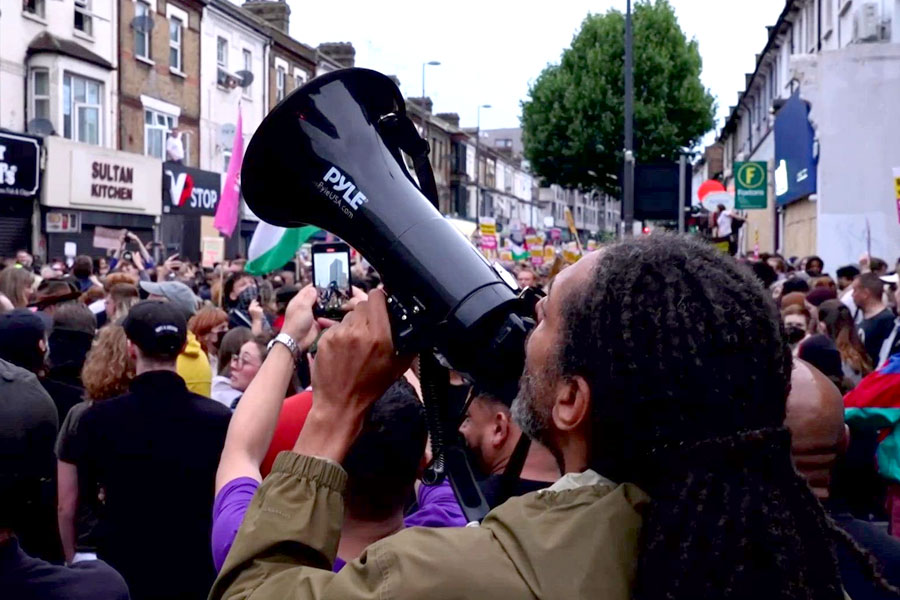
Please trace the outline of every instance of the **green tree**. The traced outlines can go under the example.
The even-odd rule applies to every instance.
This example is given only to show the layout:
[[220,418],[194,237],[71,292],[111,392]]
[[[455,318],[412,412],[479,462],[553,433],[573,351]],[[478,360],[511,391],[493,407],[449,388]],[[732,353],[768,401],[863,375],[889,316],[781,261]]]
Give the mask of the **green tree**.
[[[521,120],[525,153],[536,173],[548,182],[572,187],[601,189],[615,196],[619,190],[617,178],[622,168],[624,141],[624,13],[611,10],[604,15],[588,15],[558,64],[546,67],[529,90],[529,98],[522,102]],[[638,162],[676,160],[680,150],[694,147],[714,124],[715,100],[700,82],[701,60],[696,40],[686,40],[668,0],[639,0],[634,9],[634,153]]]

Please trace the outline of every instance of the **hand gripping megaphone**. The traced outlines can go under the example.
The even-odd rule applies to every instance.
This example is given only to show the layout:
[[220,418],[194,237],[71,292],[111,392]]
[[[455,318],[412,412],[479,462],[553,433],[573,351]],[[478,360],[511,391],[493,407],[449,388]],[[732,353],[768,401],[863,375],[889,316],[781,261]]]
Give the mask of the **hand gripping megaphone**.
[[[286,227],[311,224],[332,232],[357,249],[379,272],[388,294],[395,345],[401,350],[436,355],[445,364],[479,382],[516,380],[523,370],[525,337],[533,323],[526,315],[514,279],[498,264],[492,265],[435,207],[434,181],[427,160],[428,147],[407,115],[404,99],[396,85],[383,74],[367,69],[346,69],[322,75],[293,92],[270,113],[255,132],[244,157],[241,179],[243,197],[252,211],[265,222]],[[411,177],[403,155],[412,157],[419,184]]]

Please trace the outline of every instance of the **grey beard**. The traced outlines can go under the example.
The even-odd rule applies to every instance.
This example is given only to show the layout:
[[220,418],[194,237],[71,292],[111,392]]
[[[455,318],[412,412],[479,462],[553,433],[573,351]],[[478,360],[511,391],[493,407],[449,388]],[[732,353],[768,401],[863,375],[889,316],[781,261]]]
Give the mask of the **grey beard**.
[[550,425],[550,409],[538,401],[538,379],[526,371],[521,377],[518,394],[512,404],[511,411],[512,417],[515,422],[530,439],[546,444]]

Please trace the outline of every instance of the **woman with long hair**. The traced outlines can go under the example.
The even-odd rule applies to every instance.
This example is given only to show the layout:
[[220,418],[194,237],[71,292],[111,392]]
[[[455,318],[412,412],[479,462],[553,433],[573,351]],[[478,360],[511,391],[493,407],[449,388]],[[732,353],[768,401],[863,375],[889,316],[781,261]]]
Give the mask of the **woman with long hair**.
[[214,377],[219,372],[218,353],[222,340],[228,331],[228,316],[226,312],[219,308],[212,306],[206,306],[197,311],[188,322],[188,330],[192,332],[200,343],[202,350],[207,354]]
[[867,375],[873,371],[873,364],[857,333],[857,327],[849,308],[839,300],[828,300],[819,306],[818,312],[820,332],[829,336],[834,342],[840,352],[845,376],[854,387]]
[[34,275],[28,270],[21,267],[5,267],[0,273],[0,293],[4,296],[13,304],[14,308],[25,308],[29,304],[32,288],[34,281]]
[[56,446],[58,486],[58,523],[66,561],[70,563],[77,553],[95,553],[97,517],[100,491],[94,481],[79,476],[74,457],[78,424],[85,411],[95,402],[99,402],[124,394],[135,376],[135,364],[128,351],[127,339],[122,325],[110,324],[100,330],[87,356],[81,373],[87,400],[75,405],[69,412],[61,426]]

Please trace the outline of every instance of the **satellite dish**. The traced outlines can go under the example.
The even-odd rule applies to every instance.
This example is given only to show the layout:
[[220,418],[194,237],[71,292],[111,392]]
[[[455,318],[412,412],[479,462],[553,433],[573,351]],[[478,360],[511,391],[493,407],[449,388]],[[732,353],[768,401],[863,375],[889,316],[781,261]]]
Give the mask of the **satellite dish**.
[[240,70],[233,74],[239,77],[238,85],[243,88],[245,88],[251,85],[254,79],[254,76],[252,72],[247,70]]
[[134,18],[131,23],[131,27],[136,31],[142,33],[150,33],[154,28],[155,22],[151,15],[145,15],[143,16],[139,16]]
[[236,128],[234,124],[226,123],[220,126],[218,133],[218,144],[223,147],[230,148],[233,144]]
[[35,118],[28,122],[27,127],[27,132],[33,134],[42,136],[55,135],[55,130],[51,121],[44,118]]

